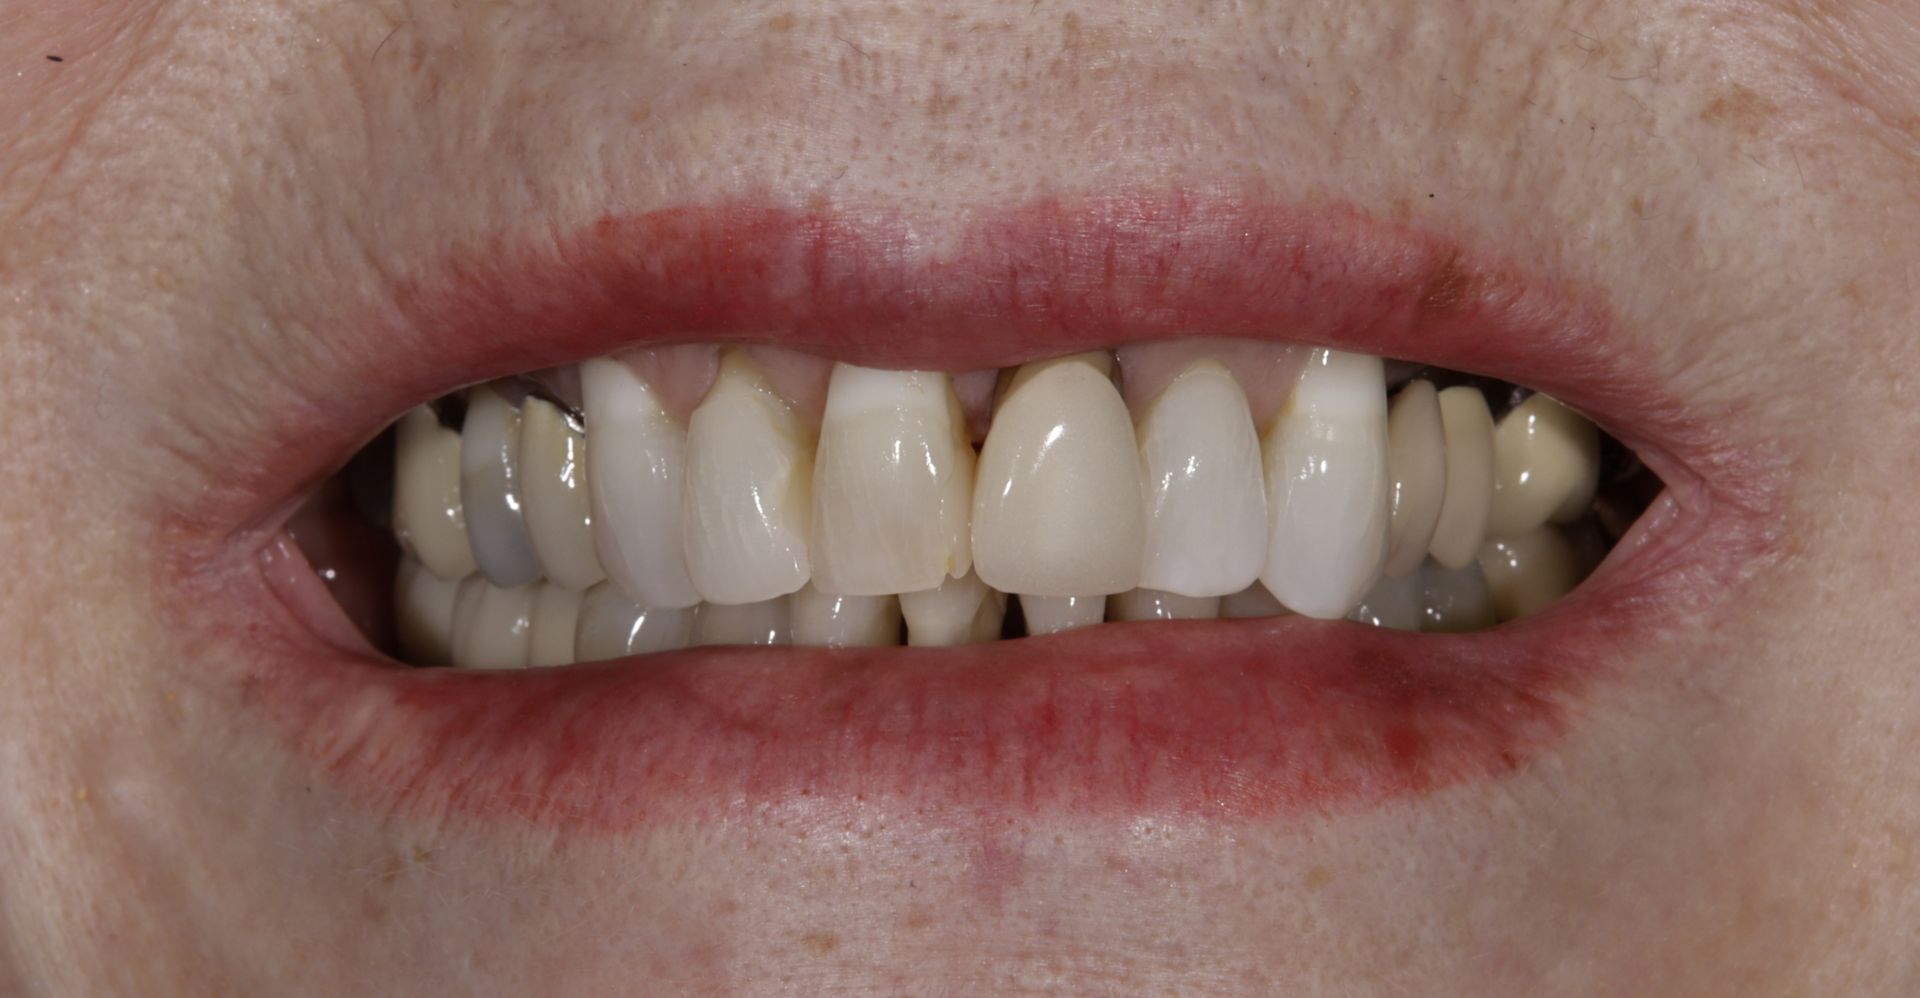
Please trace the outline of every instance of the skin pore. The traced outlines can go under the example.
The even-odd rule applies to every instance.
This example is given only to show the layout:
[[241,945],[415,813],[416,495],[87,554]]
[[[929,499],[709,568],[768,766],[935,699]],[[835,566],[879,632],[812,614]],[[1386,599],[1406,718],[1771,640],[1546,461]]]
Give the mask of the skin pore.
[[[1920,793],[1910,775],[1920,729],[1915,669],[1920,413],[1911,401],[1920,297],[1920,12],[1877,3],[1351,4],[878,3],[555,0],[384,3],[112,0],[0,12],[0,469],[0,546],[15,559],[0,604],[10,690],[0,701],[0,993],[1009,993],[1908,994],[1920,986]],[[299,752],[243,679],[254,639],[198,582],[259,577],[260,529],[276,512],[247,469],[275,462],[264,428],[306,418],[323,440],[371,430],[415,401],[512,368],[351,378],[417,318],[411,290],[501,246],[553,245],[607,217],[737,201],[910,222],[915,252],[936,255],[979,216],[1046,199],[1169,189],[1342,211],[1471,243],[1603,301],[1614,329],[1741,478],[1709,484],[1720,514],[1747,517],[1763,540],[1640,643],[1556,747],[1508,776],[1372,806],[1242,818],[934,806],[909,794],[748,799],[616,832],[373,807]]]

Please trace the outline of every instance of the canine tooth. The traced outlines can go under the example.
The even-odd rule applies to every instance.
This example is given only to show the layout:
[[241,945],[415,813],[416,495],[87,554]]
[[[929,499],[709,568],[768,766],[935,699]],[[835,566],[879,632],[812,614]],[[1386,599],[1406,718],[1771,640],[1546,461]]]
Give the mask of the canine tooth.
[[455,603],[462,583],[441,578],[413,558],[405,558],[400,562],[395,579],[395,619],[398,643],[408,663],[418,665],[444,665],[451,662]]
[[649,607],[691,607],[701,600],[688,574],[683,534],[683,491],[686,472],[686,430],[667,413],[652,387],[624,362],[600,357],[580,365],[586,423],[586,449],[592,473],[588,480],[596,553],[609,578],[636,604]]
[[1108,618],[1118,621],[1201,619],[1214,619],[1221,615],[1222,597],[1198,597],[1144,588],[1140,588],[1109,597],[1106,609]]
[[534,550],[548,580],[570,589],[584,589],[606,578],[595,552],[584,438],[558,407],[542,398],[530,397],[522,405],[520,443],[525,523]]
[[1026,624],[1027,634],[1034,636],[1052,634],[1101,623],[1105,617],[1106,598],[1102,596],[1042,596],[1021,594],[1019,598]]
[[1504,417],[1493,432],[1493,491],[1488,531],[1496,536],[1518,537],[1549,521],[1564,522],[1578,518],[1592,503],[1598,479],[1599,433],[1591,422],[1548,396],[1537,393],[1528,397]]
[[1384,557],[1388,519],[1386,417],[1383,364],[1379,358],[1316,347],[1263,443],[1270,523],[1268,557],[1260,579],[1282,604],[1305,616],[1334,620],[1351,610],[1379,577]]
[[727,645],[786,645],[790,643],[790,598],[785,595],[759,602],[736,605],[705,603],[698,608],[695,630],[694,644],[700,646]]
[[1401,389],[1391,401],[1388,420],[1390,522],[1388,530],[1388,553],[1383,572],[1390,577],[1410,576],[1425,561],[1439,518],[1446,485],[1445,437],[1437,392],[1430,382],[1416,379]]
[[759,603],[796,591],[809,580],[811,569],[808,544],[814,445],[813,436],[743,353],[731,350],[724,355],[713,387],[691,416],[688,432],[688,470],[684,508],[684,540],[689,574],[697,591],[709,602],[732,605]]
[[579,614],[574,639],[575,660],[581,662],[605,660],[684,648],[691,644],[697,612],[694,607],[670,608],[643,608],[638,606],[613,582],[604,582],[586,591]]
[[1263,584],[1257,582],[1241,592],[1221,597],[1220,616],[1227,619],[1245,619],[1287,615],[1292,612],[1281,604]]
[[577,626],[586,590],[571,588],[548,581],[538,585],[533,599],[529,645],[529,664],[537,667],[567,665],[576,661],[575,652]]
[[1486,579],[1498,617],[1504,621],[1529,615],[1567,594],[1582,580],[1584,566],[1581,558],[1563,531],[1553,525],[1546,525],[1517,537],[1489,540],[1479,553],[1478,564]]
[[973,490],[974,457],[963,414],[948,375],[934,372],[887,371],[837,364],[832,373],[815,461],[811,552],[814,584],[827,593],[873,596],[933,588],[949,576],[965,575],[971,564],[970,509]]
[[416,557],[425,568],[440,579],[457,582],[477,569],[468,539],[466,521],[461,500],[461,433],[442,425],[431,407],[418,406],[402,417],[396,427],[393,530],[401,546]]
[[1497,622],[1491,593],[1479,566],[1471,562],[1463,569],[1450,569],[1430,560],[1415,577],[1420,585],[1423,617],[1421,631],[1442,633],[1463,633],[1489,628]]
[[1137,425],[1140,460],[1146,479],[1146,520],[1140,587],[1199,597],[1215,597],[1243,590],[1257,578],[1265,561],[1267,513],[1260,444],[1243,391],[1231,373],[1217,361],[1201,360],[1185,369],[1146,407]]
[[907,644],[914,646],[950,646],[995,640],[999,636],[1007,602],[1007,594],[989,588],[974,572],[963,577],[947,579],[939,586],[932,589],[902,594],[899,599],[907,630]]
[[1349,619],[1385,628],[1406,631],[1421,631],[1424,612],[1422,588],[1417,576],[1410,574],[1404,577],[1383,576],[1350,615]]
[[461,472],[461,496],[472,552],[480,572],[497,587],[523,586],[539,576],[540,567],[524,523],[520,487],[519,412],[492,388],[480,385],[470,392],[462,433]]
[[496,586],[476,575],[466,582],[456,599],[453,658],[455,665],[468,669],[491,670],[525,668],[529,662],[531,619],[536,585],[505,588]]
[[1433,559],[1449,569],[1460,569],[1472,563],[1485,539],[1493,490],[1493,429],[1490,413],[1481,390],[1470,386],[1456,386],[1440,391],[1438,398],[1445,438],[1446,483],[1439,516],[1428,550]]
[[793,643],[797,645],[837,647],[886,646],[899,645],[902,617],[898,598],[892,595],[872,596],[829,595],[810,584],[791,596],[790,618]]
[[1145,512],[1134,435],[1128,412],[1108,375],[1112,357],[1103,353],[1068,357],[1026,365],[1013,376],[981,450],[973,499],[973,557],[976,572],[994,589],[1045,596],[1104,595],[1133,588],[1138,583]]

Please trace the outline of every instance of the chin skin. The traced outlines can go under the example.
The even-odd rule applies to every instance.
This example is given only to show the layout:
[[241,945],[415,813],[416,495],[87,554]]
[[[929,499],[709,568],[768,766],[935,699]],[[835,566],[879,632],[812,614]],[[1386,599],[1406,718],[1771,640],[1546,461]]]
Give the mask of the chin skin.
[[[1914,14],[1670,4],[1453,8],[1278,4],[1226,11],[1101,5],[554,2],[522,5],[124,4],[26,14],[0,33],[0,56],[19,81],[0,93],[0,469],[0,546],[15,559],[0,604],[8,687],[0,719],[0,993],[1035,993],[1907,994],[1919,989],[1915,674],[1920,410],[1912,405],[1920,147],[1902,69],[1920,57]],[[283,621],[214,628],[235,615],[189,585],[194,556],[229,568],[271,534],[277,509],[406,403],[486,370],[371,378],[398,330],[433,338],[412,290],[506,242],[558,254],[599,219],[741,201],[893,225],[900,255],[938,259],[1006,206],[1175,187],[1318,209],[1346,205],[1383,224],[1457,236],[1606,308],[1618,341],[1694,432],[1705,515],[1749,524],[1755,543],[1721,573],[1665,579],[1666,627],[1617,646],[1573,724],[1510,773],[1381,800],[1228,815],[1160,808],[1026,808],[970,799],[827,788],[674,803],[637,827],[385,807],[300,749],[247,675]],[[265,442],[305,418],[325,442],[289,458]]]

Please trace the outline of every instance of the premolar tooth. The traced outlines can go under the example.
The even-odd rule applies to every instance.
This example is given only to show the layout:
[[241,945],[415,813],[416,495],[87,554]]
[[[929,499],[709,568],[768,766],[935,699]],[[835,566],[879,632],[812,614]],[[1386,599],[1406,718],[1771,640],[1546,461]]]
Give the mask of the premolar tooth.
[[939,586],[932,589],[902,594],[899,598],[906,626],[909,645],[930,647],[960,645],[994,640],[999,637],[1006,607],[1007,595],[989,587],[973,572],[963,577],[947,579]]
[[530,585],[506,588],[493,585],[476,575],[467,581],[456,598],[453,657],[454,665],[469,669],[492,670],[525,668],[529,661],[532,610],[536,586]]
[[1316,348],[1264,442],[1270,524],[1268,555],[1261,579],[1283,605],[1302,615],[1326,619],[1342,617],[1357,604],[1381,573],[1389,517],[1384,373],[1380,358]]
[[1549,521],[1566,522],[1580,517],[1592,503],[1598,479],[1599,435],[1595,425],[1548,396],[1535,393],[1523,401],[1504,417],[1494,431],[1493,492],[1488,530],[1496,536],[1521,536]]
[[577,626],[586,591],[549,582],[539,584],[533,599],[528,659],[530,665],[538,667],[567,665],[576,661],[575,650]]
[[694,644],[701,646],[726,645],[786,645],[791,642],[790,617],[790,598],[784,595],[764,601],[742,605],[702,604],[698,609],[695,631]]
[[1421,631],[1424,614],[1423,592],[1419,578],[1414,574],[1403,577],[1383,576],[1350,615],[1349,619],[1385,628],[1406,631]]
[[1199,597],[1215,597],[1240,591],[1256,580],[1265,561],[1267,513],[1260,444],[1244,393],[1230,372],[1216,361],[1202,360],[1190,366],[1147,406],[1137,426],[1140,460],[1146,478],[1146,519],[1140,587]]
[[574,646],[575,660],[581,662],[598,661],[685,648],[691,644],[697,612],[695,607],[669,608],[643,608],[638,606],[613,582],[605,582],[587,591],[577,621]]
[[462,431],[461,496],[472,552],[480,572],[497,587],[523,586],[539,576],[540,567],[524,523],[520,490],[519,447],[520,416],[517,410],[489,386],[478,386],[470,392]]
[[667,413],[651,386],[623,362],[602,357],[580,365],[586,424],[587,459],[593,470],[589,483],[596,553],[609,578],[637,605],[661,608],[691,607],[701,601],[687,570],[683,531],[683,492],[686,473],[686,430]]
[[898,598],[892,595],[872,596],[829,595],[810,584],[791,596],[790,618],[793,644],[808,646],[845,647],[891,646],[899,644],[902,616]]
[[1277,600],[1264,584],[1257,582],[1241,592],[1225,596],[1221,599],[1220,616],[1227,619],[1247,619],[1289,615],[1290,611]]
[[1437,392],[1430,382],[1415,379],[1399,391],[1391,402],[1388,420],[1390,491],[1390,517],[1385,574],[1397,578],[1411,575],[1425,561],[1439,518],[1446,485],[1445,437]]
[[1112,358],[1104,354],[1074,356],[1026,365],[1013,376],[981,451],[973,499],[973,555],[976,572],[994,589],[1046,596],[1105,595],[1135,587],[1139,577],[1145,515],[1133,428],[1125,406],[1107,374]]
[[395,581],[395,623],[400,650],[408,663],[416,665],[445,665],[452,661],[455,605],[462,583],[440,578],[411,557],[400,562]]
[[1491,592],[1479,567],[1472,563],[1461,569],[1450,569],[1430,560],[1416,576],[1421,590],[1423,620],[1421,630],[1440,633],[1462,633],[1480,630],[1493,626],[1497,620]]
[[1493,429],[1490,413],[1481,390],[1471,386],[1454,386],[1438,393],[1445,443],[1446,484],[1436,527],[1428,549],[1433,559],[1446,568],[1459,569],[1472,564],[1486,536],[1493,489]]
[[1102,596],[1041,596],[1021,594],[1019,598],[1026,624],[1027,634],[1034,636],[1047,635],[1101,623],[1105,617],[1106,598]]
[[405,414],[396,425],[393,531],[402,547],[414,555],[427,570],[442,580],[455,582],[476,571],[461,500],[462,468],[460,432],[442,425],[431,407],[419,406]]
[[1557,527],[1546,525],[1518,537],[1493,539],[1487,542],[1478,556],[1478,564],[1486,579],[1498,617],[1503,621],[1526,616],[1557,600],[1572,590],[1584,575],[1584,562],[1564,533]]
[[557,406],[539,397],[529,397],[522,405],[520,443],[525,522],[534,551],[549,580],[567,588],[582,590],[606,578],[595,551],[584,437]]
[[1221,615],[1222,597],[1198,597],[1144,588],[1140,588],[1109,597],[1106,610],[1108,619],[1125,621],[1199,619],[1214,619]]
[[973,489],[974,457],[963,414],[948,375],[933,372],[884,371],[839,364],[833,369],[815,462],[811,556],[814,584],[826,592],[870,597],[937,587],[944,578],[966,574],[972,561],[969,520]]
[[809,580],[811,568],[808,544],[814,443],[812,435],[743,353],[731,350],[724,356],[712,390],[690,416],[684,536],[688,572],[698,592],[709,602],[732,605],[758,603],[796,591]]

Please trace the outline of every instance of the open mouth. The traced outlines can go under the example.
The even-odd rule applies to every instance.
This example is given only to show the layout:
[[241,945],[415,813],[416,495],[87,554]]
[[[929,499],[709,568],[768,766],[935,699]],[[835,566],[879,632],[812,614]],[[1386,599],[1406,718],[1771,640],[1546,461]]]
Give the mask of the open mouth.
[[456,263],[410,296],[401,336],[338,364],[373,407],[328,423],[335,451],[281,465],[291,479],[332,468],[382,423],[389,428],[305,503],[265,482],[251,492],[269,514],[232,536],[266,556],[243,605],[252,698],[322,770],[386,809],[620,828],[663,815],[735,813],[800,798],[897,797],[928,807],[1264,815],[1287,809],[1358,806],[1515,772],[1552,748],[1625,658],[1693,611],[1765,541],[1731,481],[1740,461],[1666,395],[1588,299],[1445,241],[1356,217],[1185,196],[1034,205],[979,221],[935,252],[905,223],[729,206],[607,221],[563,248]]

